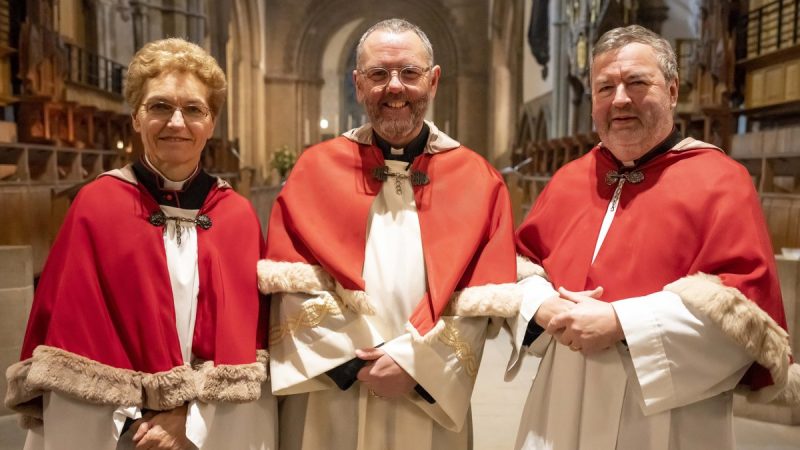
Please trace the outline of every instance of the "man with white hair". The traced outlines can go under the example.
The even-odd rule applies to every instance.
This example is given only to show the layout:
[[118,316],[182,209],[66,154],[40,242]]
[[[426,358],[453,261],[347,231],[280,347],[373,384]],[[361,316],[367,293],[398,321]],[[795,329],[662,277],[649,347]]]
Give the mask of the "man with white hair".
[[732,390],[740,385],[753,400],[800,401],[800,371],[792,364],[773,253],[757,194],[747,170],[714,146],[689,138],[683,139],[673,125],[678,93],[676,56],[667,40],[637,25],[610,30],[594,45],[591,72],[592,116],[602,142],[584,156],[564,166],[552,178],[517,233],[518,251],[539,266],[539,273],[520,282],[526,288],[515,341],[542,359],[521,420],[516,449],[733,449]]
[[281,449],[468,449],[471,445],[468,409],[487,329],[487,315],[503,315],[517,304],[513,225],[508,196],[503,180],[487,161],[422,119],[438,88],[441,68],[434,64],[431,44],[419,28],[399,18],[382,21],[365,32],[357,47],[357,66],[353,73],[358,99],[365,107],[370,123],[304,151],[272,210],[267,240],[267,258],[259,264],[260,288],[273,297],[270,342],[272,387],[276,395],[287,395],[280,403]]

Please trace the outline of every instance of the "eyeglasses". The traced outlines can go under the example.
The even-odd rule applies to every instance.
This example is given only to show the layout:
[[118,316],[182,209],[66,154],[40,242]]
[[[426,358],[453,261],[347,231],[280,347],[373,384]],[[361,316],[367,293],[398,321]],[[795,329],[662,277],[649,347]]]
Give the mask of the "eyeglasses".
[[210,115],[210,110],[205,105],[199,104],[190,104],[183,106],[178,106],[165,102],[159,101],[143,105],[144,110],[149,117],[160,120],[168,120],[172,118],[176,110],[181,112],[184,120],[192,122],[201,121]]
[[400,68],[373,67],[358,71],[374,84],[379,85],[383,85],[389,82],[396,72],[400,82],[405,85],[415,85],[432,67],[422,68],[412,65],[408,65]]

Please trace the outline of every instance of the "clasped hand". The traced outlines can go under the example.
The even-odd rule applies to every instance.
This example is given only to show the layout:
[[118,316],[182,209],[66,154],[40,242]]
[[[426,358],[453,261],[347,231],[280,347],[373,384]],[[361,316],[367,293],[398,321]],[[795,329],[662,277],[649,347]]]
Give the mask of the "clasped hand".
[[559,342],[573,350],[587,355],[607,349],[625,337],[614,309],[611,304],[597,299],[603,294],[602,286],[590,291],[574,292],[561,287],[558,290],[560,296],[554,296],[544,301],[535,315],[533,319]]
[[187,404],[174,409],[161,412],[148,412],[131,426],[131,430],[134,434],[132,439],[137,450],[184,450],[196,448],[186,437],[185,425],[187,413]]
[[415,380],[404,370],[387,354],[382,350],[375,348],[364,349],[356,350],[356,356],[361,359],[368,361],[366,365],[360,369],[357,375],[357,379],[366,385],[366,387],[379,397],[390,398],[402,397],[412,391],[417,384]]

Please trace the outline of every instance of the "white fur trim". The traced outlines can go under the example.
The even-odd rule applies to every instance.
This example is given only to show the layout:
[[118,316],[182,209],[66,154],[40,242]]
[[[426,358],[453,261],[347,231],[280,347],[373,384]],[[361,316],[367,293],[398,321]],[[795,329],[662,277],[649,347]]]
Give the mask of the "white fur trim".
[[432,329],[428,331],[425,335],[421,335],[415,327],[409,322],[406,323],[406,330],[410,333],[413,340],[418,343],[429,344],[437,340],[438,336],[444,329],[446,325],[444,321],[440,318]]
[[345,306],[352,311],[365,315],[375,315],[375,310],[371,303],[369,298],[365,291],[348,290],[343,287],[337,282],[335,285],[335,291]]
[[449,315],[464,316],[479,316],[502,317],[506,318],[514,316],[518,313],[523,294],[522,290],[515,282],[505,284],[491,284],[466,288],[461,291],[454,293],[448,306]]
[[536,275],[540,276],[543,278],[548,279],[544,269],[540,266],[534,263],[528,258],[519,254],[516,255],[517,279],[518,281]]
[[259,291],[265,294],[280,292],[293,293],[310,293],[325,291],[335,294],[348,309],[361,314],[371,315],[376,312],[365,291],[344,289],[337,281],[320,266],[297,262],[284,262],[269,260],[260,260],[257,265]]
[[283,262],[264,259],[258,262],[257,267],[259,290],[265,294],[280,292],[287,292],[291,293],[304,292],[309,293],[313,291],[334,291],[334,280],[321,266],[298,262]]
[[745,349],[748,355],[770,372],[774,385],[755,391],[744,392],[751,401],[762,403],[769,402],[800,405],[800,366],[790,363],[791,352],[788,333],[752,301],[745,297],[738,289],[725,286],[717,276],[699,273],[678,280],[666,286],[665,290],[675,293],[690,307],[700,312],[717,324],[722,331]]

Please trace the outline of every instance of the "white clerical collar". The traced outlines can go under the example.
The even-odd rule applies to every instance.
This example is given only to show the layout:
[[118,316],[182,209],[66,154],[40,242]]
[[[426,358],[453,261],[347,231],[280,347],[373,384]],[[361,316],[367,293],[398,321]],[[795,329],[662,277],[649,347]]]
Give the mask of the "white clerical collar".
[[146,153],[144,153],[144,160],[151,170],[152,170],[161,178],[162,184],[164,189],[171,190],[182,190],[185,183],[195,175],[199,167],[194,170],[188,177],[183,180],[179,181],[174,181],[169,179],[152,164],[149,159]]

